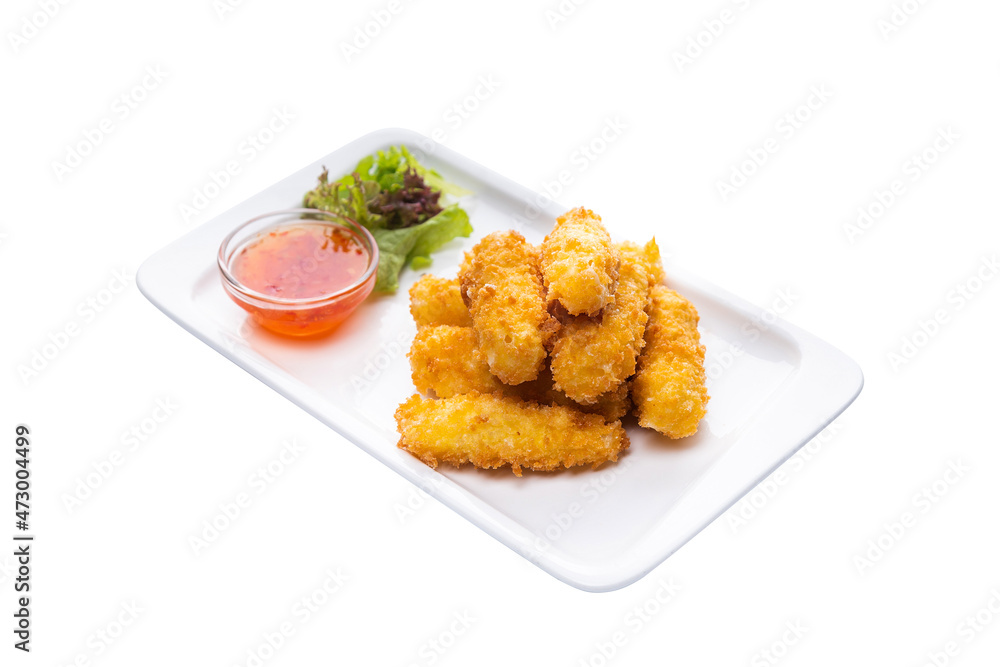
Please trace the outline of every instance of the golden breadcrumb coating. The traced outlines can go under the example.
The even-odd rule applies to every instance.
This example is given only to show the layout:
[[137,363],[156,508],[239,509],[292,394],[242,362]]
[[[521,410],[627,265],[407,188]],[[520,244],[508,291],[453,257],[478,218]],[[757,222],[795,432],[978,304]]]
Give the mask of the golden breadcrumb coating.
[[655,237],[643,246],[642,252],[649,272],[649,281],[650,287],[658,284],[662,284],[664,280],[664,271],[662,263],[661,254],[658,246]]
[[410,288],[410,312],[418,327],[441,324],[463,327],[472,326],[471,316],[462,299],[458,280],[439,278],[426,273]]
[[560,405],[577,409],[586,413],[601,415],[609,423],[620,419],[628,413],[631,407],[631,400],[629,394],[629,382],[623,383],[616,388],[597,397],[594,403],[587,405],[581,404],[571,399],[563,392],[555,388],[550,368],[544,367],[536,380],[513,387],[508,387],[506,393],[517,396],[524,400],[534,401],[543,404]]
[[515,231],[494,232],[481,240],[466,257],[459,274],[463,297],[470,310],[479,348],[493,374],[506,384],[519,384],[536,378],[547,356],[547,344],[559,323],[547,313],[542,281],[538,266],[538,250]]
[[612,298],[618,274],[620,258],[618,249],[613,243],[599,216],[581,206],[569,211],[558,218],[553,229],[544,240],[541,247],[540,266],[547,293],[547,302],[558,301],[569,314],[597,315]]
[[471,327],[458,327],[447,325],[421,327],[418,331],[408,354],[410,362],[413,382],[417,389],[426,395],[431,391],[440,398],[477,391],[487,393],[500,390],[505,386],[490,372],[487,364],[480,357],[476,344],[475,334]]
[[[552,401],[558,404],[568,404],[572,406],[577,406],[585,412],[602,415],[608,423],[617,420],[628,414],[632,406],[630,394],[631,381],[621,383],[617,388],[599,396],[594,403],[586,406],[573,402],[567,396],[565,400],[572,403],[564,403],[559,397]],[[558,392],[563,396],[562,392]]]
[[468,462],[479,468],[497,468],[510,465],[515,475],[520,476],[522,469],[549,471],[581,465],[598,466],[607,461],[616,461],[620,452],[629,446],[629,439],[619,421],[607,425],[600,415],[586,414],[565,406],[544,406],[499,394],[471,393],[438,400],[428,399],[416,394],[400,405],[395,413],[400,439],[398,446],[408,451],[433,468],[442,462],[458,466]]
[[638,356],[644,343],[643,336],[647,321],[646,304],[650,286],[650,274],[657,270],[650,263],[659,256],[654,240],[643,247],[630,243],[620,244],[621,262],[617,286],[613,299],[607,304],[599,318],[577,316],[566,319],[553,347],[551,366],[556,388],[566,393],[568,397],[582,404],[592,404],[599,396],[615,389],[634,373]]
[[628,414],[631,406],[626,384],[602,396],[592,405],[584,406],[576,403],[554,388],[551,374],[547,366],[543,368],[537,379],[514,386],[503,384],[489,371],[489,367],[478,352],[472,328],[445,325],[431,326],[419,328],[408,355],[411,367],[413,383],[421,393],[442,398],[474,392],[487,393],[501,391],[510,396],[545,404],[556,404],[579,409],[584,412],[602,415],[610,423]]
[[664,286],[656,285],[651,290],[649,306],[649,320],[645,335],[646,345],[639,359],[638,370],[632,384],[632,396],[640,426],[654,429],[672,438],[682,438],[696,433],[699,422],[706,413],[706,405],[709,399],[705,385],[704,355],[705,347],[701,345],[698,329],[699,316],[694,306],[680,295]]

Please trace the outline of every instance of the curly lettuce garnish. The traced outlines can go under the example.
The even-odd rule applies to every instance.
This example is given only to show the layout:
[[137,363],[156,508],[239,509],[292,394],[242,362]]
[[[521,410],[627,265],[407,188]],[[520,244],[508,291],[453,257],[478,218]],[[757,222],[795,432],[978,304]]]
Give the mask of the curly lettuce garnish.
[[370,230],[379,247],[380,256],[375,291],[394,292],[398,289],[398,276],[404,267],[424,268],[431,263],[430,254],[456,237],[467,237],[473,232],[467,213],[457,204],[441,205],[442,196],[460,197],[471,193],[444,180],[438,173],[419,164],[406,147],[400,146],[363,158],[351,173],[331,183],[327,169],[320,174],[317,187],[306,194],[304,200],[305,206],[341,214],[353,219]]

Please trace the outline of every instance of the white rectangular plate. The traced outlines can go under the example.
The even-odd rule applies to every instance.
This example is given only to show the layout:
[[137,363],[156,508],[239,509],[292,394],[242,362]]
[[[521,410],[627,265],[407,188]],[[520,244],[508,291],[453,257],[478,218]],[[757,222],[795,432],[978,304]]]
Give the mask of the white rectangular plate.
[[[408,312],[407,290],[420,274],[404,270],[398,294],[372,297],[332,335],[318,340],[288,340],[258,329],[222,291],[215,256],[223,237],[239,223],[267,212],[298,206],[325,164],[333,175],[349,172],[360,158],[391,145],[407,145],[423,163],[475,193],[463,202],[475,228],[473,238],[454,241],[434,256],[433,274],[454,277],[463,252],[484,235],[500,229],[518,228],[533,244],[541,241],[564,208],[412,131],[389,129],[369,134],[315,162],[179,239],[146,261],[138,273],[138,286],[149,300],[187,330],[380,461],[552,575],[583,590],[615,590],[641,578],[731,506],[854,401],[864,382],[858,365],[836,349],[786,322],[773,322],[761,310],[716,287],[667,267],[667,283],[693,301],[701,316],[701,334],[709,356],[737,349],[730,365],[710,369],[708,414],[695,437],[672,442],[629,421],[630,449],[616,465],[516,477],[508,469],[493,471],[444,467],[433,470],[398,448],[393,414],[398,404],[414,392],[405,355],[416,330]],[[627,229],[611,228],[617,240],[629,238]]]

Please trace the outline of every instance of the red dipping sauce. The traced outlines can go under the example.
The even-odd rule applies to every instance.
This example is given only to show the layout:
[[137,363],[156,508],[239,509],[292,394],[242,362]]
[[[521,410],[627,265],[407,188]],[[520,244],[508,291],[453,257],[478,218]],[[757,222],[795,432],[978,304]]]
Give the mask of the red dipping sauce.
[[271,296],[289,299],[311,299],[335,293],[357,282],[368,268],[369,255],[354,236],[339,228],[321,223],[302,223],[268,232],[242,248],[232,260],[230,271],[239,282],[257,292]]
[[[375,284],[378,253],[376,244],[368,231],[348,219],[315,211],[296,210],[262,216],[237,229],[223,242],[219,257],[224,287],[231,298],[249,313],[258,324],[272,331],[286,335],[303,336],[325,332],[337,326],[368,296]],[[288,213],[306,214],[310,217],[289,217]],[[272,221],[279,216],[283,218],[281,224],[274,225]]]

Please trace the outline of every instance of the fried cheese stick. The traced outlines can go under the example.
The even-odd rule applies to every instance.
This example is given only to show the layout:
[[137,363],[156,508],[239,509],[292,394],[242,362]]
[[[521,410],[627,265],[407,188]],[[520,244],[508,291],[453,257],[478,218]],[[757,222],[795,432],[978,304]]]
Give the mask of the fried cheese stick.
[[472,326],[471,316],[462,299],[458,280],[439,278],[426,273],[410,288],[410,312],[418,327],[441,324],[463,327]]
[[541,246],[540,267],[547,292],[547,303],[558,301],[569,314],[597,315],[612,298],[618,274],[620,258],[618,249],[613,243],[599,216],[582,207],[577,207],[557,218],[554,228],[544,240]]
[[408,354],[411,366],[413,383],[420,392],[427,394],[432,390],[439,399],[474,391],[485,393],[499,391],[505,387],[490,371],[488,365],[480,356],[476,344],[475,334],[471,327],[459,327],[447,325],[422,326],[418,331]]
[[623,384],[619,388],[599,397],[593,405],[584,406],[576,403],[554,388],[550,370],[544,366],[537,379],[514,386],[505,385],[490,373],[488,365],[479,355],[472,328],[446,325],[430,326],[419,328],[408,355],[410,361],[413,383],[421,393],[442,398],[474,392],[485,393],[500,391],[510,396],[543,404],[556,404],[579,409],[584,412],[602,415],[610,423],[629,413],[630,401],[627,385]]
[[654,239],[643,247],[630,243],[620,244],[621,262],[617,287],[612,301],[607,304],[599,318],[571,317],[565,321],[553,347],[551,366],[556,388],[566,393],[569,398],[583,404],[593,404],[600,395],[615,389],[634,373],[638,356],[644,343],[643,335],[647,320],[646,306],[650,285],[650,276],[658,271],[652,262],[660,257]]
[[633,381],[632,396],[640,426],[654,429],[672,438],[682,438],[696,433],[699,422],[706,413],[706,405],[709,399],[705,385],[704,355],[705,347],[701,345],[698,329],[699,316],[693,304],[665,286],[657,285],[650,290],[649,319],[645,334],[645,347],[639,359],[638,370]]
[[660,251],[654,237],[653,239],[642,247],[642,255],[645,261],[648,272],[649,282],[650,288],[658,284],[663,284],[665,276]]
[[506,384],[516,385],[536,378],[547,356],[546,345],[558,326],[558,321],[551,317],[546,309],[542,279],[538,267],[538,250],[515,231],[493,232],[484,238],[466,256],[459,274],[462,295],[470,311],[478,346],[493,374]]
[[619,421],[608,425],[599,415],[586,414],[565,406],[542,406],[500,394],[472,393],[439,400],[427,399],[415,393],[394,412],[401,438],[398,445],[434,468],[441,462],[459,466],[468,462],[479,468],[497,468],[510,465],[515,475],[520,476],[523,468],[539,471],[549,471],[581,465],[598,466],[607,461],[616,461],[620,452],[629,446],[629,439]]
[[540,372],[538,379],[513,387],[508,387],[506,393],[514,395],[524,400],[533,401],[543,404],[559,405],[576,409],[586,413],[601,415],[608,423],[613,422],[628,414],[631,404],[629,393],[629,383],[623,383],[616,388],[597,397],[594,403],[585,405],[572,400],[563,392],[555,388],[550,368],[546,367]]

